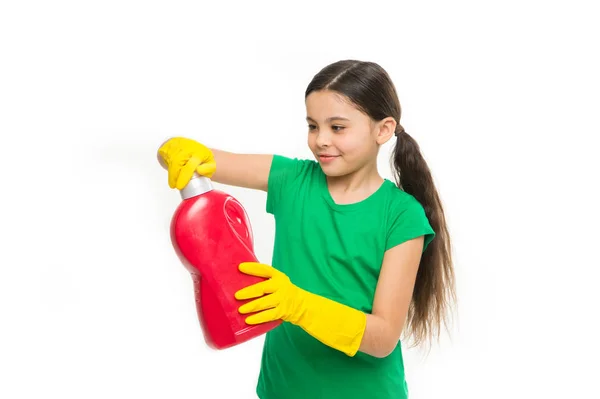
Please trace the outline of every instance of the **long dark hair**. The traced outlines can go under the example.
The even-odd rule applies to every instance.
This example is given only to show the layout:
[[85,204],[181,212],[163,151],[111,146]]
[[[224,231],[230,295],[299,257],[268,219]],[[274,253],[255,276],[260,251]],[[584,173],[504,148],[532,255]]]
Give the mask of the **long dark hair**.
[[359,109],[376,122],[392,116],[397,124],[395,133],[397,137],[391,158],[395,179],[398,187],[416,198],[423,207],[436,236],[422,255],[407,318],[406,330],[416,345],[435,336],[439,337],[442,324],[448,327],[451,305],[456,301],[455,284],[450,237],[445,218],[443,207],[429,168],[422,155],[418,144],[404,129],[400,124],[401,108],[396,89],[387,72],[377,63],[352,60],[344,60],[328,65],[316,74],[306,89],[305,98],[314,91],[328,90],[341,94],[347,98]]

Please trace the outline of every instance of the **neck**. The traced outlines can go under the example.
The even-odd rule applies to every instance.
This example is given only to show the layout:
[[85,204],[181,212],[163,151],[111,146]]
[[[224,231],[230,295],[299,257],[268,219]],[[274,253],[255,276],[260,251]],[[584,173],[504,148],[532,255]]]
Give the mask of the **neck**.
[[338,197],[351,196],[356,197],[367,197],[377,190],[383,182],[383,178],[379,175],[376,163],[370,165],[366,165],[358,170],[343,176],[327,176],[327,181],[329,190],[332,195]]

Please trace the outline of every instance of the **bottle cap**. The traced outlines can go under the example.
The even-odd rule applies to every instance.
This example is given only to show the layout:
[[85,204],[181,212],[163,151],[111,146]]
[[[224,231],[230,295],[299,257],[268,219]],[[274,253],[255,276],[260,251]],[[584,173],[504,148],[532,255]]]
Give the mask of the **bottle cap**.
[[186,186],[180,191],[181,197],[182,199],[186,199],[203,194],[213,189],[212,181],[208,177],[202,176],[194,172],[193,176]]

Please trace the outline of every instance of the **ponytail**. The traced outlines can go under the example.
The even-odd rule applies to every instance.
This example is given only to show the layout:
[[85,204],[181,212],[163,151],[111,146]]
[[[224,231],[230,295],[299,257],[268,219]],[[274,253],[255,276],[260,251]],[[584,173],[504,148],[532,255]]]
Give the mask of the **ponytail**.
[[399,188],[412,195],[423,207],[430,224],[436,234],[433,240],[422,255],[417,275],[411,302],[407,317],[407,331],[414,341],[415,346],[426,340],[431,339],[434,335],[439,339],[440,331],[442,323],[448,329],[448,317],[450,305],[456,301],[454,272],[453,271],[451,243],[443,208],[429,168],[421,153],[418,143],[398,124],[396,130],[397,140],[395,144],[392,157],[394,177]]

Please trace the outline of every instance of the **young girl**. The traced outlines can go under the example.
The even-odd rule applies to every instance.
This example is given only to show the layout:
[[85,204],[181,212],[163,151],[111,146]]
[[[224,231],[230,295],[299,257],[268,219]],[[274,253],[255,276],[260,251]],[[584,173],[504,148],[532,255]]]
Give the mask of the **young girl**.
[[[237,300],[256,298],[239,309],[249,325],[279,319],[286,321],[266,335],[257,390],[260,399],[355,398],[408,398],[400,337],[403,330],[409,331],[416,345],[438,333],[455,295],[451,247],[442,206],[428,167],[415,141],[400,124],[401,109],[395,87],[385,70],[375,63],[347,60],[326,66],[311,81],[305,93],[308,128],[308,145],[316,160],[304,160],[276,155],[239,154],[213,149],[187,138],[172,138],[160,147],[159,153],[168,169],[170,188],[182,189],[196,172],[224,184],[267,191],[266,211],[274,215],[276,227],[272,266],[256,263],[243,263],[239,267],[242,272],[266,278],[263,282],[244,288],[236,293]],[[393,156],[397,185],[379,175],[376,167],[379,148],[391,138],[396,140]]]

